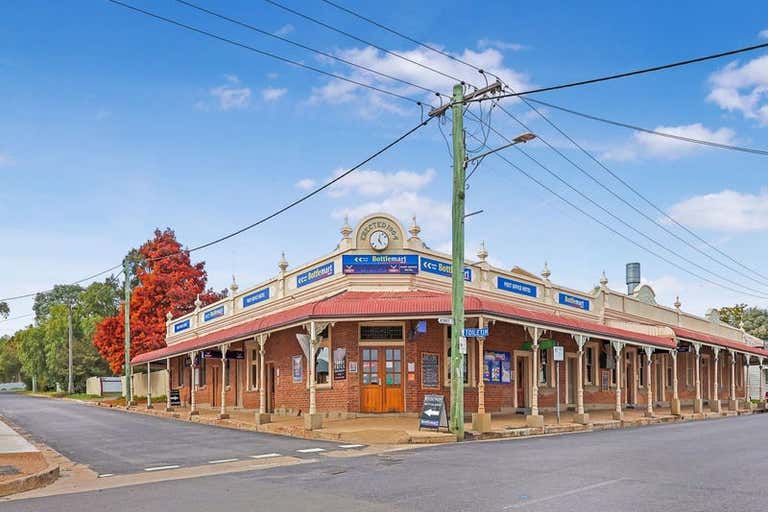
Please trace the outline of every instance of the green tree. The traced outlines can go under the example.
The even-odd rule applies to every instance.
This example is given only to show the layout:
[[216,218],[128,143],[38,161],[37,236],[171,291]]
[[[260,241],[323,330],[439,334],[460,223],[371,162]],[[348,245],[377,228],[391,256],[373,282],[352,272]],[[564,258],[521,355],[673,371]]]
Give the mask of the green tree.
[[10,312],[10,308],[6,302],[0,302],[0,318],[7,318]]
[[21,362],[19,361],[17,348],[15,339],[8,336],[0,337],[0,382],[5,382],[18,381],[21,376]]
[[16,342],[17,354],[20,362],[24,380],[31,389],[31,379],[36,378],[39,389],[46,389],[49,382],[47,372],[45,342],[44,329],[31,325],[26,328],[15,333],[14,338]]
[[33,306],[36,322],[40,323],[48,316],[50,309],[53,305],[60,304],[77,303],[84,290],[80,285],[55,285],[51,291],[36,294]]
[[720,320],[735,327],[741,327],[742,325],[747,333],[764,340],[768,340],[768,309],[764,309],[756,307],[750,307],[745,304],[737,304],[733,306],[721,308],[718,312]]

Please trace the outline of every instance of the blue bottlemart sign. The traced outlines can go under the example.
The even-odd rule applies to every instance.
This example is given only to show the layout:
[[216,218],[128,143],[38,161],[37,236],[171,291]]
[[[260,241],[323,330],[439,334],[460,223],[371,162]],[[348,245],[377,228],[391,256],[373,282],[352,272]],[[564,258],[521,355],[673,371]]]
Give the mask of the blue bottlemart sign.
[[404,274],[414,274],[418,273],[419,264],[417,255],[381,255],[371,254],[369,255],[343,255],[342,260],[343,272],[346,274],[385,274],[389,273]]
[[250,293],[242,298],[242,304],[243,308],[245,308],[255,304],[270,299],[270,288],[265,288],[260,290]]
[[559,304],[580,309],[587,311],[590,310],[590,300],[582,298],[572,295],[560,292],[558,296],[558,300]]
[[537,297],[537,287],[534,285],[511,279],[499,276],[497,279],[497,287],[498,289],[514,293],[531,297]]
[[174,324],[173,329],[174,333],[178,333],[187,329],[191,327],[190,319],[186,319],[186,320],[181,321]]
[[296,279],[296,283],[297,287],[302,287],[331,276],[334,274],[334,263],[332,260],[331,262],[321,265],[298,275]]
[[225,307],[222,303],[222,305],[204,312],[203,319],[206,322],[224,316],[225,312]]
[[[448,277],[452,277],[452,264],[424,257],[420,257],[420,270],[426,272]],[[472,269],[464,267],[464,280],[468,282],[472,280]]]

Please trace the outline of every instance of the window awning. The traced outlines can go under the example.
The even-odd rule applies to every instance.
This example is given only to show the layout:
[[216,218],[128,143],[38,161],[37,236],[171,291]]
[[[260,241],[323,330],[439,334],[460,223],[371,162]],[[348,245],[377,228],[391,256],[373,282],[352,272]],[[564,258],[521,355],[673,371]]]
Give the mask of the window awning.
[[[213,332],[134,357],[131,364],[145,363],[162,359],[294,325],[312,320],[354,320],[360,318],[381,318],[451,315],[451,294],[418,290],[399,292],[374,292],[348,291],[316,301],[294,307]],[[654,336],[612,327],[598,323],[572,317],[532,310],[488,299],[468,295],[465,299],[465,315],[485,315],[520,323],[569,332],[575,332],[595,337],[669,349],[675,349],[676,343],[672,337]]]

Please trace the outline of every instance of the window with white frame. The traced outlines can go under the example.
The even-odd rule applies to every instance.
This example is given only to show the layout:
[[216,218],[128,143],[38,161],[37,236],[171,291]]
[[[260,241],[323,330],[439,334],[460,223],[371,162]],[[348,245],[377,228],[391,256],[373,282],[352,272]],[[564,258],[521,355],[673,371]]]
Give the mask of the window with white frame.
[[550,372],[549,367],[549,349],[541,349],[540,352],[540,361],[539,384],[542,385],[546,385],[549,381]]
[[686,374],[686,381],[685,379],[686,386],[691,387],[694,385],[695,373],[695,354],[692,352],[685,353]]
[[315,354],[315,380],[316,384],[330,384],[330,349],[326,346],[321,346]]
[[595,350],[594,346],[589,345],[585,347],[584,358],[585,356],[585,383],[589,385],[595,385],[596,383],[594,368],[594,364]]
[[647,361],[646,355],[642,352],[637,354],[639,377],[638,385],[643,388],[646,384],[646,367]]
[[[451,380],[450,369],[451,353],[451,334],[452,336],[451,326],[447,326],[445,330],[444,347],[444,385],[449,387]],[[474,382],[473,376],[474,360],[474,344],[467,343],[467,354],[464,355],[463,371],[464,383],[467,386]]]
[[195,370],[195,374],[194,385],[197,387],[202,387],[206,385],[206,359],[198,355],[199,362]]
[[253,390],[258,389],[259,383],[260,356],[260,352],[258,348],[254,348],[249,351],[249,361],[248,359],[249,367],[249,388]]

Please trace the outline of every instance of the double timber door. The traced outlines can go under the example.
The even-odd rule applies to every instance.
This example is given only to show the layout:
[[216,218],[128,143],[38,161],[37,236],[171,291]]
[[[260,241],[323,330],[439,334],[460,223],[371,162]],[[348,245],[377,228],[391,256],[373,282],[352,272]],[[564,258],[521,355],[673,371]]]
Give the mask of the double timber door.
[[403,375],[403,346],[379,347],[361,348],[361,360],[362,364],[361,379],[361,412],[379,413],[384,412],[404,412]]

